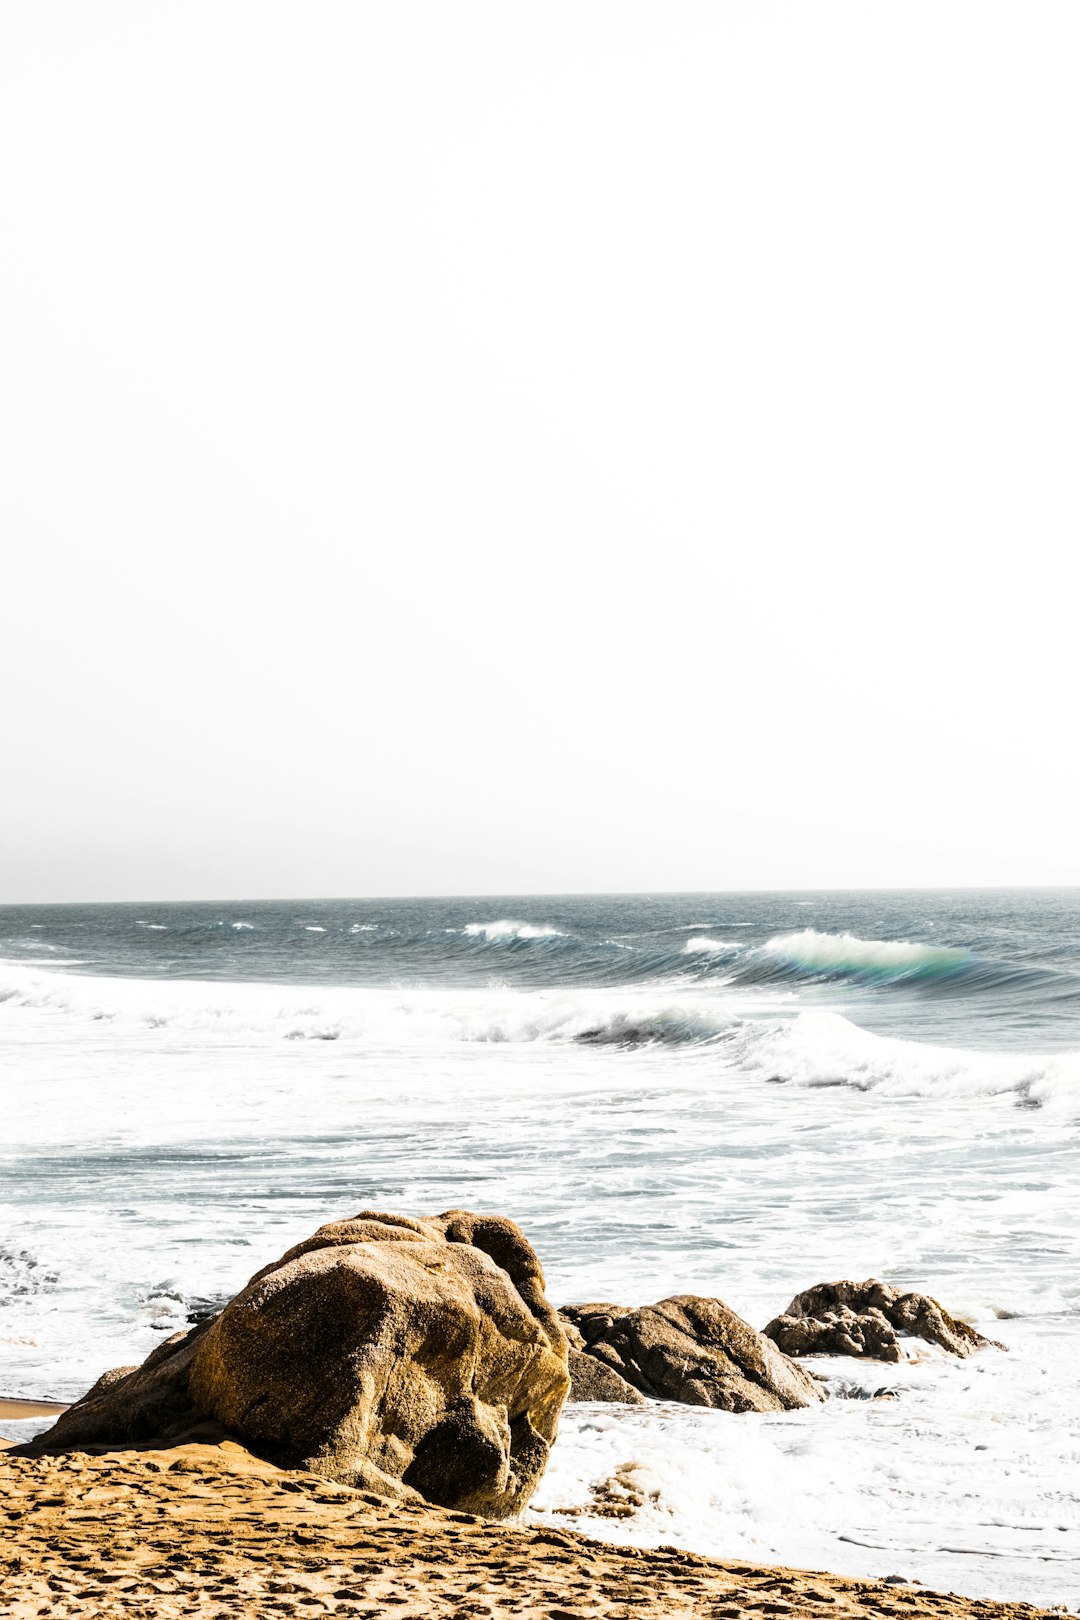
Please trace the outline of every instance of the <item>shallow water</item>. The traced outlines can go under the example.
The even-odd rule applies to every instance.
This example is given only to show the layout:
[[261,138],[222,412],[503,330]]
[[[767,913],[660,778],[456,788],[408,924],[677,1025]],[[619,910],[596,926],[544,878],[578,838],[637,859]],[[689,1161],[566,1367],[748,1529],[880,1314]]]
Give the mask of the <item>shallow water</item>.
[[[830,1362],[838,1399],[815,1411],[760,1419],[674,1408],[570,1409],[534,1510],[601,1535],[871,1574],[897,1573],[959,1591],[1080,1606],[1080,1313],[1078,1131],[1080,1116],[1080,894],[700,896],[634,899],[309,903],[231,907],[17,908],[0,915],[0,1059],[6,1118],[0,1215],[0,1393],[72,1397],[108,1366],[134,1360],[321,1221],[369,1206],[418,1213],[460,1205],[512,1214],[540,1251],[555,1302],[603,1297],[636,1304],[682,1290],[718,1294],[759,1326],[815,1281],[868,1274],[929,1291],[1012,1347],[958,1363],[931,1355],[908,1369]],[[644,1504],[626,1521],[596,1518],[589,1487],[630,1465]],[[898,1400],[854,1399],[884,1384]]]

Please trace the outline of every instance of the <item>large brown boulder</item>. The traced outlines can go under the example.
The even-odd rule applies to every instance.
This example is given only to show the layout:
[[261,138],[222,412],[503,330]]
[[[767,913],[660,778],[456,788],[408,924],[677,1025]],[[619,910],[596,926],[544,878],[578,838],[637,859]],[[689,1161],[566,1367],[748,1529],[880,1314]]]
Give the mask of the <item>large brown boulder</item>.
[[535,1253],[512,1221],[458,1211],[418,1220],[366,1211],[352,1219],[327,1226],[262,1271],[215,1317],[160,1347],[141,1368],[108,1374],[38,1442],[46,1447],[138,1440],[185,1431],[200,1418],[212,1418],[266,1457],[390,1497],[412,1497],[498,1518],[521,1509],[543,1473],[568,1385],[566,1336],[544,1294],[544,1278]]
[[895,1363],[905,1359],[902,1338],[918,1338],[937,1345],[962,1358],[981,1348],[1001,1346],[950,1315],[933,1298],[913,1292],[904,1293],[874,1278],[861,1283],[843,1281],[818,1285],[797,1295],[785,1312],[766,1325],[763,1333],[789,1356],[832,1354],[875,1359]]
[[719,1300],[683,1294],[637,1310],[603,1303],[564,1307],[560,1315],[580,1333],[586,1354],[646,1396],[737,1412],[769,1412],[802,1408],[826,1398],[814,1379]]

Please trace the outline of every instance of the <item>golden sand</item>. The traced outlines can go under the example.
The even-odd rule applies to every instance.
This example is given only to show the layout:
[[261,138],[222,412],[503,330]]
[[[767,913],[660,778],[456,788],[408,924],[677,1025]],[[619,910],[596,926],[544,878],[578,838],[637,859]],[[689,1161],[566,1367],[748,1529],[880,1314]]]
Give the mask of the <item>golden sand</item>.
[[396,1506],[308,1474],[278,1470],[230,1440],[153,1449],[27,1457],[7,1451],[0,1459],[0,1611],[9,1617],[180,1617],[400,1616],[402,1620],[514,1616],[521,1620],[660,1620],[788,1616],[792,1620],[935,1616],[942,1620],[1033,1620],[1044,1612],[1023,1604],[979,1602],[908,1586],[710,1560],[669,1547],[649,1552],[598,1544],[570,1531],[504,1524],[421,1506]]

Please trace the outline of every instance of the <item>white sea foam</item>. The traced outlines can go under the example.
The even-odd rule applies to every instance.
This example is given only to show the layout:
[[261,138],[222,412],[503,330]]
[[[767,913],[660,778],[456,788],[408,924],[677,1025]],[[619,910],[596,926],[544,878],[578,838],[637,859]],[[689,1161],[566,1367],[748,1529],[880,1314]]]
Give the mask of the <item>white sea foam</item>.
[[878,1095],[907,1098],[1003,1097],[1022,1106],[1047,1109],[1066,1118],[1080,1118],[1080,1052],[1027,1054],[967,1051],[877,1035],[857,1027],[841,1014],[811,1009],[784,1023],[751,1026],[742,1031],[742,1058],[749,1071],[808,1088],[841,1086]]
[[[903,1575],[910,1580],[975,1594],[1045,1603],[1080,1598],[1080,1499],[1074,1485],[1075,1459],[1080,1442],[1080,1384],[1071,1358],[1074,1335],[1048,1323],[1010,1324],[1011,1354],[989,1352],[965,1364],[930,1355],[919,1365],[898,1368],[827,1358],[813,1365],[862,1399],[835,1399],[819,1410],[763,1417],[720,1413],[656,1403],[644,1409],[589,1406],[567,1409],[549,1467],[528,1511],[529,1520],[571,1527],[606,1540],[646,1546],[671,1543],[716,1556],[826,1568],[856,1576]],[[1056,1421],[1032,1406],[1010,1427],[1010,1408],[1026,1405],[1039,1385],[1057,1388]],[[632,1506],[625,1518],[603,1516],[605,1494]],[[885,1402],[867,1398],[886,1381],[899,1397]],[[975,1460],[965,1473],[961,1454]]]
[[883,1097],[957,1099],[983,1096],[1066,1119],[1080,1118],[1080,1052],[1051,1053],[977,1052],[872,1034],[838,1013],[822,1010],[797,1011],[785,994],[762,992],[756,995],[725,985],[710,989],[650,986],[576,990],[350,987],[110,978],[36,970],[23,962],[0,963],[0,1006],[78,1025],[85,1032],[103,1024],[133,1033],[159,1029],[162,1040],[181,1034],[216,1043],[235,1039],[344,1041],[412,1050],[438,1043],[536,1043],[703,1048],[718,1071],[736,1068],[748,1078],[811,1089],[842,1087]]
[[724,940],[705,935],[696,935],[687,940],[682,949],[684,954],[722,954],[744,949],[744,942]]

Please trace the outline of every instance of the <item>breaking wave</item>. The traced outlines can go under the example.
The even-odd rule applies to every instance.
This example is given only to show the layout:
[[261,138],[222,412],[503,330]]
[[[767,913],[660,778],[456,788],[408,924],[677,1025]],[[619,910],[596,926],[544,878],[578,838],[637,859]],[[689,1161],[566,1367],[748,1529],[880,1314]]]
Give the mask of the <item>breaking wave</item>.
[[125,979],[30,972],[20,963],[0,968],[0,1008],[21,1009],[42,1018],[78,1020],[89,1034],[95,1025],[118,1031],[170,1031],[216,1039],[346,1041],[414,1046],[449,1040],[480,1043],[549,1041],[611,1046],[703,1044],[721,1037],[738,1022],[736,1015],[704,998],[694,1002],[677,991],[620,989],[587,991],[496,988],[413,989]]
[[565,937],[564,931],[549,925],[539,925],[507,919],[489,922],[473,923],[466,925],[462,932],[467,937],[483,939],[490,943],[499,943],[512,941],[560,938]]
[[279,1041],[350,1043],[358,1048],[436,1049],[449,1043],[549,1043],[627,1051],[648,1047],[681,1049],[747,1077],[745,1081],[815,1089],[834,1087],[893,1097],[956,1099],[999,1096],[1022,1107],[1080,1117],[1080,1052],[1037,1053],[964,1050],[871,1033],[834,1010],[800,1009],[790,996],[751,997],[725,988],[719,992],[689,985],[547,990],[498,987],[429,989],[322,987],[271,984],[113,979],[58,975],[11,965],[0,972],[0,1012],[9,1017],[18,1010],[40,1020],[77,1020],[87,1041],[115,1041],[118,1035],[165,1042],[177,1034],[211,1046],[226,1042],[258,1046]]
[[993,959],[964,948],[932,945],[908,940],[875,940],[806,930],[776,936],[739,956],[732,969],[732,982],[746,986],[834,986],[866,993],[892,991],[918,995],[922,1001],[954,999],[1003,1015],[1010,1010],[1021,1011],[1026,1018],[1036,1008],[1069,1018],[1080,1005],[1080,980],[1075,973],[1047,965]]
[[807,929],[773,937],[762,948],[760,954],[798,972],[813,975],[832,975],[879,980],[905,978],[938,978],[960,972],[972,959],[968,950],[933,946],[911,941],[864,940],[847,933],[833,934]]
[[765,1081],[815,1089],[835,1087],[897,1098],[963,1099],[1000,1097],[1026,1109],[1044,1109],[1069,1120],[1080,1117],[1080,1051],[1054,1054],[963,1050],[870,1033],[836,1012],[809,1010],[793,1019],[743,1030],[737,1040],[741,1068]]

